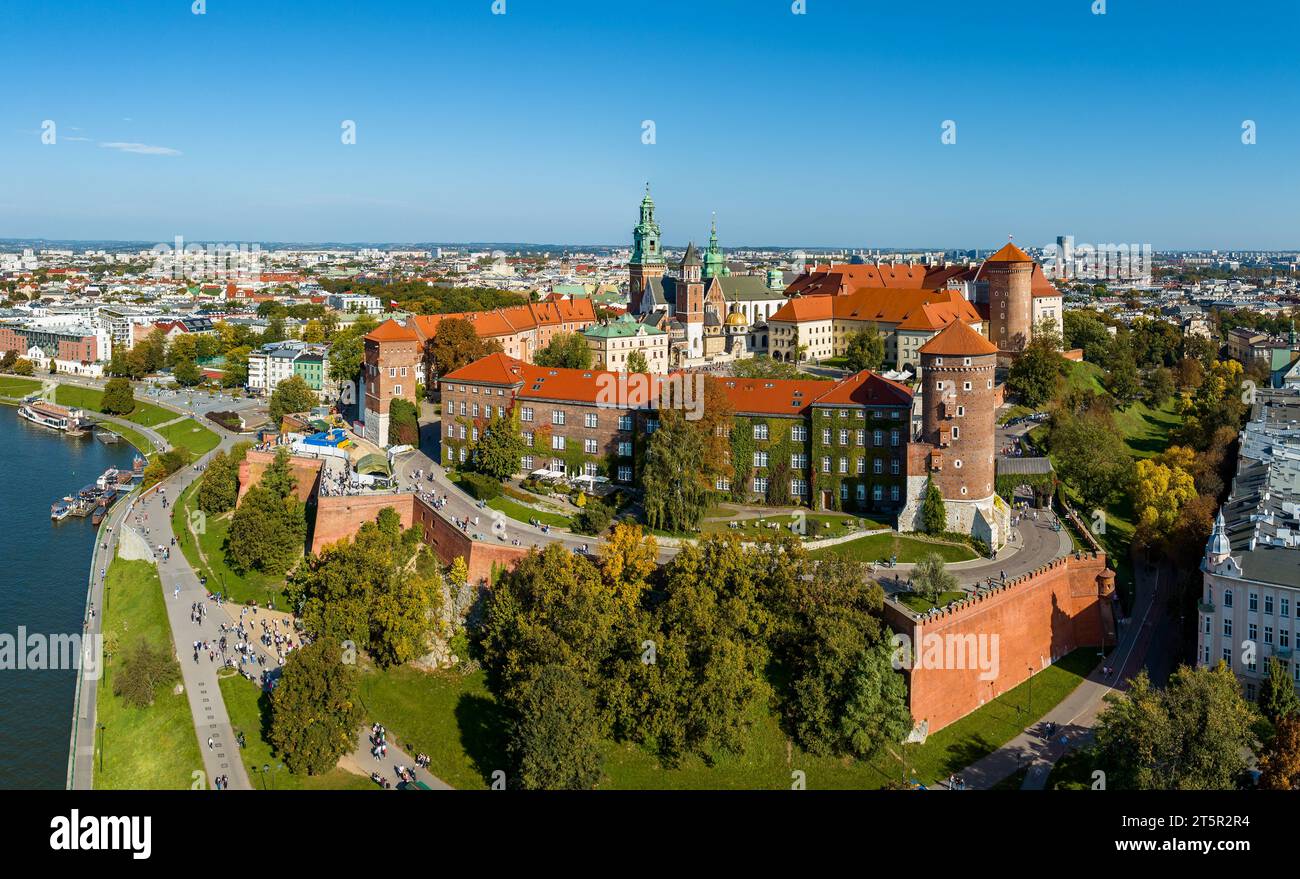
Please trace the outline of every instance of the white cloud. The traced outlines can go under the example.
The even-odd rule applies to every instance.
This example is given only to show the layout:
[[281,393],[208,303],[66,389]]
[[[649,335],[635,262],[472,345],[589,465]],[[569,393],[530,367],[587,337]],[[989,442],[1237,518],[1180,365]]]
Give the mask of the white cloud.
[[[71,141],[82,142],[91,141],[92,138],[80,136],[66,136],[61,139],[67,141]],[[79,130],[78,128],[73,130]]]
[[172,148],[138,143],[120,142],[100,142],[101,147],[119,150],[125,152],[147,155],[175,156],[182,155],[180,151]]

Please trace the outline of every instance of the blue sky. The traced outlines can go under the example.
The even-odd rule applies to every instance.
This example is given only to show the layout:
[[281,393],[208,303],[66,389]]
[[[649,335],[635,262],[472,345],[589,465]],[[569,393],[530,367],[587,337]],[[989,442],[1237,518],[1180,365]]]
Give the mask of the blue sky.
[[[506,0],[506,15],[492,15],[491,0],[388,2],[206,0],[206,15],[192,15],[189,0],[134,2],[8,0],[0,36],[0,237],[229,240],[628,242],[644,182],[651,182],[667,244],[704,239],[714,210],[724,245],[989,247],[1007,239],[1038,245],[1066,232],[1088,242],[1146,242],[1158,247],[1299,247],[1300,69],[1294,60],[1298,2],[1107,0],[1105,16],[1091,13],[1092,0],[806,0],[807,14],[792,15],[790,0]],[[940,143],[943,120],[956,121],[957,144]],[[356,121],[356,144],[340,143],[342,121]],[[1257,124],[1257,144],[1241,144],[1242,121]],[[42,121],[54,120],[58,143],[41,143]],[[642,144],[642,120],[655,121],[656,144]]]

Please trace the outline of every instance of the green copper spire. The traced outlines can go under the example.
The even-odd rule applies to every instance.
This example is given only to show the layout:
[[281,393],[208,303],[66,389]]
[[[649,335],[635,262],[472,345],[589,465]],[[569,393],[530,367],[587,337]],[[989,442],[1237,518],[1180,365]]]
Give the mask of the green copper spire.
[[727,274],[725,260],[718,242],[715,214],[712,220],[709,243],[704,262],[703,276],[705,280]]
[[641,201],[639,222],[634,229],[634,241],[630,263],[642,265],[652,264],[658,265],[664,262],[660,245],[660,228],[655,220],[654,211],[654,203],[650,195],[649,186],[647,181],[645,195]]

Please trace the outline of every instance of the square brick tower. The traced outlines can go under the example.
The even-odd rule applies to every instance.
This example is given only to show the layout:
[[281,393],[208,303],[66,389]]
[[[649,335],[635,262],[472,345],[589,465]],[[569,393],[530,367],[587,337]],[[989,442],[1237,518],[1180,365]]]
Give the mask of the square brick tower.
[[414,328],[390,319],[365,336],[362,382],[364,388],[363,435],[366,439],[382,447],[388,447],[389,408],[393,398],[405,399],[417,405],[416,386],[422,375],[421,365],[421,344]]

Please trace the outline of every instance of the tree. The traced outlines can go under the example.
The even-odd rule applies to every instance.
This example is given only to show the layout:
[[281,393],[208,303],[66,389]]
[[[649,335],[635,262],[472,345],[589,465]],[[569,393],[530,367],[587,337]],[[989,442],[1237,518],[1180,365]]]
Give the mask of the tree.
[[359,377],[364,356],[364,336],[378,325],[377,319],[368,315],[364,315],[357,318],[346,326],[333,334],[329,353],[330,379],[336,382],[353,382]]
[[326,335],[324,326],[320,320],[314,318],[307,321],[304,327],[302,337],[304,342],[318,344],[326,341]]
[[210,460],[200,483],[197,495],[197,507],[208,515],[217,515],[235,508],[238,492],[238,464],[223,450],[219,450]]
[[1082,349],[1084,360],[1094,363],[1102,363],[1112,339],[1105,323],[1089,310],[1066,310],[1063,315],[1063,344],[1066,349]]
[[1273,739],[1260,759],[1259,766],[1261,773],[1259,787],[1266,790],[1294,790],[1300,787],[1300,718],[1293,713],[1280,718],[1276,724],[1276,731]]
[[884,340],[873,325],[867,329],[851,334],[845,352],[846,368],[852,372],[864,370],[878,371],[884,362]]
[[181,670],[174,656],[169,650],[156,647],[142,639],[129,649],[123,660],[123,667],[115,676],[113,682],[113,692],[131,707],[144,708],[152,705],[159,690],[177,682],[181,677]]
[[135,409],[136,404],[130,382],[124,378],[112,378],[106,384],[101,399],[100,408],[104,413],[114,415],[128,415]]
[[1066,362],[1057,349],[1050,346],[1049,341],[1037,337],[1018,355],[1008,372],[1007,387],[1015,393],[1026,406],[1038,407],[1052,399],[1056,393],[1066,369]]
[[269,416],[274,425],[278,426],[285,415],[308,411],[319,403],[316,395],[301,376],[294,375],[280,381],[273,392],[269,404]]
[[499,342],[486,343],[478,336],[473,323],[462,318],[447,317],[440,322],[429,345],[429,358],[437,375],[444,376],[500,348]]
[[1143,389],[1133,356],[1126,349],[1112,357],[1105,383],[1107,389],[1123,407],[1138,400]]
[[947,531],[947,520],[945,503],[941,493],[933,480],[928,479],[921,511],[922,527],[929,534],[939,534]]
[[1147,406],[1154,408],[1158,408],[1164,405],[1175,393],[1173,373],[1169,368],[1159,367],[1148,373],[1145,379],[1144,384]]
[[534,360],[535,365],[556,368],[590,369],[592,361],[592,353],[585,338],[579,333],[558,333],[551,338],[548,345],[535,353]]
[[574,529],[579,533],[591,535],[598,535],[608,527],[613,517],[613,510],[600,500],[594,498],[584,503],[581,510],[573,519]]
[[15,349],[6,350],[0,360],[0,370],[7,371],[11,371],[18,358],[18,354]]
[[283,499],[292,495],[297,485],[297,480],[292,468],[288,447],[280,446],[276,451],[272,460],[263,472],[259,484],[272,492],[279,498]]
[[173,368],[173,376],[180,385],[187,387],[191,387],[198,384],[202,381],[202,373],[194,360],[181,360]]
[[435,636],[445,633],[441,631],[442,581],[439,565],[431,550],[420,542],[417,530],[402,530],[397,512],[390,507],[382,509],[374,522],[365,522],[352,539],[333,543],[294,572],[286,589],[292,607],[298,608],[305,627],[315,637],[339,643],[347,640],[363,647],[381,668],[399,665],[428,653]]
[[288,570],[302,553],[306,535],[305,507],[293,494],[283,498],[263,484],[250,487],[233,515],[227,538],[227,557],[232,567],[241,572],[256,570],[270,574],[281,574]]
[[711,500],[713,484],[706,475],[710,468],[708,444],[702,430],[696,424],[687,420],[684,413],[676,409],[663,409],[660,416],[660,426],[650,436],[646,451],[642,479],[646,520],[651,528],[683,532],[697,530]]
[[523,687],[512,728],[508,749],[514,763],[516,776],[522,788],[533,790],[589,790],[596,786],[601,776],[600,725],[592,695],[575,672],[560,664],[548,664],[540,669],[537,676]]
[[1254,714],[1241,696],[1240,685],[1228,666],[1221,662],[1213,668],[1181,667],[1172,674],[1164,690],[1153,688],[1145,670],[1136,675],[1128,692],[1108,695],[1107,706],[1098,719],[1096,730],[1098,764],[1106,767],[1110,789],[1167,790],[1202,790],[1231,789],[1247,765],[1245,755],[1255,742],[1251,729]]
[[14,374],[21,376],[30,376],[34,375],[34,367],[32,361],[26,358],[19,358],[16,359],[12,365],[11,370]]
[[1300,697],[1297,697],[1294,686],[1286,668],[1276,656],[1271,656],[1268,661],[1268,676],[1261,687],[1257,705],[1272,724],[1277,725],[1284,719],[1300,714]]
[[492,415],[486,426],[481,429],[480,438],[472,447],[470,463],[473,470],[503,482],[520,471],[522,458],[529,450],[522,437],[517,409],[512,409],[506,413]]
[[639,525],[626,522],[615,525],[607,539],[601,543],[598,550],[601,561],[601,572],[607,587],[629,613],[638,607],[649,585],[649,578],[657,568],[658,547],[654,536],[644,533]]
[[1176,464],[1170,464],[1160,459],[1143,459],[1136,462],[1133,485],[1133,505],[1137,520],[1135,541],[1138,545],[1147,546],[1162,544],[1170,538],[1179,520],[1182,507],[1197,497],[1193,476]]
[[1104,508],[1130,481],[1133,463],[1122,435],[1110,413],[1094,409],[1080,415],[1061,410],[1055,411],[1049,436],[1051,453],[1055,467],[1062,480],[1072,489],[1087,509]]
[[625,367],[625,371],[629,373],[645,373],[649,372],[649,366],[646,358],[643,352],[639,348],[628,355]]
[[343,647],[337,643],[320,639],[290,653],[278,684],[271,695],[271,720],[268,738],[291,772],[318,776],[333,769],[341,757],[355,748],[357,730],[362,720],[355,668],[343,662]]
[[389,416],[388,441],[390,445],[404,444],[419,447],[419,432],[418,411],[415,404],[403,398],[394,398],[390,401]]
[[937,601],[943,593],[956,591],[959,587],[957,577],[946,570],[942,557],[937,553],[928,553],[914,567],[912,577],[912,587],[914,592],[932,601]]

